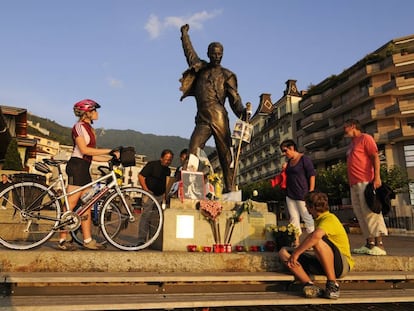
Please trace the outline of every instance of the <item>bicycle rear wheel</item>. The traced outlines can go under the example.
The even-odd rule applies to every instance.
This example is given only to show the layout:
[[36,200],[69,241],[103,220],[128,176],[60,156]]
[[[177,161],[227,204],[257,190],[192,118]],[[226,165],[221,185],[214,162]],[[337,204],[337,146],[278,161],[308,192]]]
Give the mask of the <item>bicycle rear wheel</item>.
[[55,232],[55,227],[59,222],[61,211],[60,201],[56,200],[52,190],[48,190],[46,186],[35,182],[19,182],[8,187],[1,192],[0,196],[2,203],[0,209],[0,243],[4,246],[11,249],[22,250],[30,249],[39,246],[48,240]]
[[[103,234],[110,244],[119,249],[132,251],[144,249],[152,244],[156,239],[160,233],[163,221],[163,215],[161,207],[153,195],[140,188],[134,187],[121,188],[122,196],[126,199],[127,206],[124,206],[121,196],[116,192],[110,195],[104,204],[101,214],[101,229]],[[118,216],[111,211],[115,206],[119,209],[120,213]],[[131,218],[126,209],[127,208],[133,213]]]
[[[92,209],[92,221],[91,230],[92,238],[96,240],[98,243],[103,244],[108,243],[102,232],[100,224],[100,214],[103,205],[103,201],[98,201]],[[79,245],[83,245],[84,241],[81,227],[80,227],[74,231],[71,231],[71,235],[74,241]],[[108,217],[114,217],[114,219],[121,217],[119,209],[116,205],[112,205],[110,211],[111,214],[107,213]],[[109,233],[112,237],[119,232],[120,223],[118,228],[114,225],[112,229]]]

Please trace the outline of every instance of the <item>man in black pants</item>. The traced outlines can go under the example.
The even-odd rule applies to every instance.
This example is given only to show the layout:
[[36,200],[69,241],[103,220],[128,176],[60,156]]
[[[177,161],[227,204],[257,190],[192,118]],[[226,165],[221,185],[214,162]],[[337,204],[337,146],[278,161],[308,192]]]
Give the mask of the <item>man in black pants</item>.
[[[166,178],[172,174],[169,166],[172,162],[174,156],[172,151],[168,149],[164,149],[161,154],[160,160],[152,161],[148,162],[141,171],[138,176],[139,181],[143,189],[153,194],[157,201],[161,204],[164,199],[165,201],[166,183]],[[148,233],[150,229],[152,205],[152,201],[147,199],[149,197],[143,197],[143,211],[141,215],[139,229],[138,242],[142,244],[146,242]]]

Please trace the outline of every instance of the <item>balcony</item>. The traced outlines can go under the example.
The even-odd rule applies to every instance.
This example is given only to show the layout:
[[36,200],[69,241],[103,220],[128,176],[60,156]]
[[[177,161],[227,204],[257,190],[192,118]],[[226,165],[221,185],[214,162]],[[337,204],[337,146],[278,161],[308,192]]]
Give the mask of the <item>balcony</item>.
[[400,128],[392,130],[387,133],[387,138],[389,141],[396,142],[402,141],[407,139],[414,139],[414,128],[410,126],[403,126]]
[[337,127],[338,124],[336,124],[336,125],[327,129],[326,134],[327,132],[327,137],[332,137],[339,136],[344,134],[343,124],[342,124]]
[[314,112],[309,112],[306,110],[312,110],[314,106],[320,102],[322,99],[322,97],[319,93],[318,95],[314,95],[304,100],[299,103],[299,107],[302,112],[307,115],[312,113]]
[[414,53],[408,53],[406,54],[394,54],[392,58],[393,58],[393,61],[396,67],[399,67],[414,64]]
[[397,78],[390,81],[378,87],[370,87],[369,90],[369,94],[370,96],[393,95],[408,94],[413,92],[414,88],[414,78],[410,78],[398,77]]
[[396,82],[397,81],[393,80],[381,86],[377,87],[370,87],[368,88],[369,96],[373,96],[373,97],[377,96],[381,96],[387,94],[387,92],[390,96],[391,91],[396,90]]
[[367,72],[366,67],[363,67],[351,74],[346,80],[342,80],[339,84],[332,89],[328,90],[328,92],[323,93],[323,99],[328,99],[329,96],[331,96],[331,93],[335,95],[343,92],[348,89],[352,88],[352,87],[357,85],[367,77]]
[[414,101],[406,100],[405,101],[401,101],[394,104],[386,108],[385,109],[385,115],[388,116],[399,116],[400,114],[406,116],[410,115],[414,115]]
[[402,90],[413,89],[414,87],[414,78],[406,78],[402,76],[396,78],[396,86],[397,86],[399,90],[404,91]]
[[312,131],[312,132],[327,126],[329,125],[328,118],[326,117],[326,113],[316,113],[304,118],[301,122],[301,126],[304,131]]
[[318,132],[312,133],[303,137],[303,144],[307,149],[312,148],[321,147],[319,146],[329,145],[329,140],[326,131],[322,131]]
[[310,153],[310,156],[314,164],[323,163],[329,162],[329,161],[337,159],[345,158],[347,149],[349,147],[345,146],[342,146],[344,147],[335,147],[324,151],[320,150]]

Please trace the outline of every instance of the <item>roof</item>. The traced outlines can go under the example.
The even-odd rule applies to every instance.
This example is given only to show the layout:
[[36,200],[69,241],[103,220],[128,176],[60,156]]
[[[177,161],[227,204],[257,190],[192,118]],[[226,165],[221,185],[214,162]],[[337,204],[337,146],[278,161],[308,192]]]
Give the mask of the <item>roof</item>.
[[7,106],[0,105],[1,110],[4,115],[19,115],[27,112],[27,109],[15,107]]

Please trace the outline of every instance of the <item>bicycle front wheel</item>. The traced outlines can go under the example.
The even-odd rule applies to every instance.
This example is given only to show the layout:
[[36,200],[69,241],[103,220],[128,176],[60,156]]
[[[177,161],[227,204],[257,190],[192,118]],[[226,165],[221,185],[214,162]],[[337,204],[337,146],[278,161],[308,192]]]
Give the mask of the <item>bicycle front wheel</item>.
[[[119,249],[123,250],[134,251],[143,249],[151,245],[157,238],[160,233],[163,221],[163,213],[160,205],[153,195],[140,188],[134,187],[126,187],[121,189],[122,196],[115,192],[109,196],[105,202],[102,210],[100,219],[102,232],[109,243]],[[117,207],[120,212],[119,214],[113,212],[114,207]],[[124,205],[122,197],[125,199],[126,205]],[[132,213],[131,217],[127,209]]]
[[53,191],[42,184],[34,182],[20,182],[12,185],[3,190],[0,194],[0,243],[7,248],[19,250],[27,250],[38,246],[44,243],[55,233],[55,229],[59,222],[61,211],[60,201],[56,200]]

